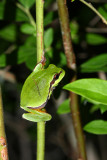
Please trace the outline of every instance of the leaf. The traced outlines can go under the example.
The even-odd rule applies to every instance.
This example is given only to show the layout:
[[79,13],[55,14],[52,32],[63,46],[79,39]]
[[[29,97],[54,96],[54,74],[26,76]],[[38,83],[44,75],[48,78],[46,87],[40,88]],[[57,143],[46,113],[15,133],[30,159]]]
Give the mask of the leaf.
[[35,2],[35,0],[19,0],[22,5],[27,8],[31,8],[32,6]]
[[107,105],[103,105],[99,106],[100,110],[102,114],[107,111]]
[[45,0],[44,7],[45,8],[47,8],[45,9],[49,8],[49,5],[52,4],[53,0],[47,0],[46,2]]
[[25,43],[25,44],[16,49],[15,51],[10,54],[1,54],[0,57],[0,67],[5,67],[6,65],[10,65],[19,64],[25,62],[27,63],[27,66],[31,65],[29,68],[31,69],[32,67],[33,69],[36,63],[36,54],[35,41],[35,37],[31,36],[33,37],[29,37]]
[[8,41],[13,42],[16,40],[16,26],[12,24],[10,25],[9,25],[0,30],[0,37]]
[[98,8],[98,10],[107,21],[107,4],[105,4],[101,6]]
[[90,111],[91,111],[91,113],[95,112],[96,110],[100,109],[101,113],[102,114],[107,111],[107,105],[100,104],[98,105],[93,105]]
[[60,67],[63,67],[65,65],[66,67],[67,63],[66,58],[64,53],[62,52],[60,52],[59,56],[60,54]]
[[90,133],[97,134],[107,134],[107,121],[99,120],[96,120],[92,121],[85,125],[83,129],[88,132]]
[[0,67],[5,67],[6,65],[6,55],[5,54],[1,54],[0,57]]
[[19,49],[17,53],[18,55],[17,54],[18,58],[17,63],[19,64],[24,62],[28,60],[28,59],[34,55],[36,55],[36,51],[35,47],[31,47],[33,46],[29,47],[25,45],[26,46],[23,46],[19,47]]
[[29,21],[29,20],[25,13],[15,6],[13,1],[9,0],[7,1],[0,2],[0,19],[6,20],[10,22],[17,21]]
[[106,70],[107,72],[107,53],[103,53],[105,54],[102,54],[90,59],[86,62],[81,65],[80,68],[81,66],[81,72],[92,72],[101,71],[105,71]]
[[25,23],[23,24],[22,24],[20,29],[22,30],[20,31],[26,34],[32,34],[36,33],[36,28],[30,24],[26,23]]
[[23,11],[18,8],[16,8],[16,14],[15,12],[16,16],[15,14],[15,20],[20,22],[21,21],[26,21],[24,22],[28,21],[29,23],[29,18],[28,17]]
[[29,36],[26,41],[25,44],[27,46],[32,47],[30,46],[35,47],[36,43],[36,37],[32,36]]
[[105,37],[98,34],[88,33],[86,35],[86,40],[88,44],[93,45],[98,45],[102,44],[107,43],[107,38],[105,38]]
[[44,26],[48,25],[49,24],[53,21],[54,13],[55,12],[50,12],[45,16],[44,21]]
[[3,0],[1,3],[0,1],[0,20],[3,19],[4,16],[5,4]]
[[26,61],[26,66],[31,70],[33,70],[37,63],[37,59],[36,54],[33,55],[28,57]]
[[69,103],[70,105],[70,100],[68,99],[64,101],[58,108],[57,113],[59,114],[63,114],[70,113],[70,107]]
[[79,41],[79,33],[78,35],[79,28],[78,24],[74,21],[75,22],[71,22],[70,25],[71,35],[73,42],[77,44]]
[[65,89],[71,91],[84,97],[90,101],[100,104],[104,104],[107,105],[107,81],[99,79],[91,78],[87,79],[81,79],[74,82],[68,84],[63,87]]
[[44,44],[46,48],[50,46],[52,44],[53,40],[53,30],[54,29],[50,28],[49,29],[45,31],[44,36]]

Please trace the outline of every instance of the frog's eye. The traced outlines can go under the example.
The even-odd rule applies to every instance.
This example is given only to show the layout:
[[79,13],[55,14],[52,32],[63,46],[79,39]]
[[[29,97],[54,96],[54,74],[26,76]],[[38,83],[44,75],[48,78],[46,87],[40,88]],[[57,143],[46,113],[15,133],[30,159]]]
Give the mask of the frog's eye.
[[61,70],[61,72],[54,75],[54,80],[57,80],[62,72]]
[[54,76],[54,80],[57,80],[59,78],[59,74],[55,74]]

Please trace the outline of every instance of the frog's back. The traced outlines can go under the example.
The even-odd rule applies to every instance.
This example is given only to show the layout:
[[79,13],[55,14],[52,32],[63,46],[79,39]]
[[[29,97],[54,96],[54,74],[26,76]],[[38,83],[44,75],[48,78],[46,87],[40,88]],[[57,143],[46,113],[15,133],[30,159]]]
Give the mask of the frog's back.
[[37,73],[37,74],[33,72],[26,80],[22,89],[21,96],[21,106],[24,107],[30,107],[37,108],[43,106],[47,100],[49,92],[50,84],[48,78],[49,78],[46,74],[45,70],[43,70]]

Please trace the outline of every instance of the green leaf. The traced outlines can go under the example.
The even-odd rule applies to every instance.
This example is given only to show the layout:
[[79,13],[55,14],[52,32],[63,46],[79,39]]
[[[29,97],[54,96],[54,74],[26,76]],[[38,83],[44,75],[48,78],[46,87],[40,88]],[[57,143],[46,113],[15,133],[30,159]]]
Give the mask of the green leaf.
[[6,1],[0,2],[0,19],[3,20],[1,19],[8,20],[9,22],[18,21],[29,21],[29,20],[26,14],[21,10],[14,5],[14,4],[15,3],[10,0]]
[[49,5],[51,5],[53,1],[54,0],[48,0],[47,1],[46,0],[44,4],[44,8],[47,8],[45,9],[49,8]]
[[29,36],[31,37],[28,37],[24,45],[21,46],[15,50],[10,54],[1,54],[0,57],[0,67],[5,67],[6,65],[10,65],[19,64],[25,62],[28,67],[28,68],[33,69],[37,61],[36,58],[36,51],[35,44],[36,38],[33,36]]
[[80,66],[81,68],[81,72],[92,72],[101,71],[105,71],[106,70],[107,72],[107,53],[103,53],[105,54],[102,54],[93,58],[92,58],[86,62],[84,63]]
[[0,37],[8,41],[13,42],[16,40],[16,26],[12,24],[8,26],[7,26],[0,30]]
[[31,70],[33,70],[37,63],[37,59],[36,54],[32,54],[34,55],[28,57],[26,61],[26,66]]
[[86,35],[86,40],[88,44],[93,45],[98,45],[102,44],[107,43],[107,38],[105,38],[105,37],[98,34],[88,33]]
[[15,20],[21,22],[19,21],[24,21],[27,22],[25,21],[29,22],[29,18],[28,17],[23,11],[18,8],[16,8],[16,11]]
[[19,64],[24,62],[28,60],[28,59],[34,55],[36,55],[36,51],[35,47],[30,46],[32,47],[30,47],[25,45],[20,47],[19,48],[19,49],[17,53],[18,55],[17,54],[18,58],[17,63]]
[[107,4],[105,4],[101,6],[98,8],[98,10],[107,21]]
[[79,41],[79,33],[78,35],[79,26],[78,25],[75,21],[70,23],[71,35],[73,42],[77,44]]
[[65,65],[66,67],[67,63],[66,58],[64,53],[62,52],[60,52],[59,56],[60,54],[60,65],[58,66],[63,67]]
[[96,110],[100,109],[101,113],[102,114],[107,111],[107,105],[100,104],[98,105],[93,105],[90,111],[91,111],[91,113],[95,112]]
[[70,107],[69,103],[70,105],[70,100],[68,99],[64,101],[58,108],[57,113],[59,114],[63,114],[70,113]]
[[55,12],[50,12],[45,16],[44,21],[44,26],[48,25],[49,24],[53,21],[54,13]]
[[87,79],[84,79],[78,80],[74,82],[68,84],[63,87],[65,89],[71,91],[84,97],[90,101],[91,101],[98,104],[103,104],[107,105],[107,81],[99,79],[91,78]]
[[5,4],[3,0],[1,3],[0,1],[0,20],[3,19],[4,16]]
[[29,46],[32,47],[30,46],[35,47],[36,43],[36,37],[34,36],[29,36],[26,41],[25,44],[27,46]]
[[32,6],[35,2],[35,0],[19,0],[22,5],[27,8],[31,8]]
[[44,36],[44,44],[46,48],[50,46],[52,44],[53,40],[53,30],[54,29],[50,28],[49,29],[45,31]]
[[107,121],[99,120],[96,120],[92,121],[85,125],[83,129],[88,132],[90,133],[97,134],[107,134]]
[[0,67],[5,67],[6,65],[6,55],[5,54],[1,54],[0,57]]
[[102,114],[107,111],[107,105],[100,105],[99,107]]
[[25,23],[23,24],[22,24],[20,29],[22,30],[20,31],[26,34],[35,34],[36,32],[36,28],[30,24],[26,23]]

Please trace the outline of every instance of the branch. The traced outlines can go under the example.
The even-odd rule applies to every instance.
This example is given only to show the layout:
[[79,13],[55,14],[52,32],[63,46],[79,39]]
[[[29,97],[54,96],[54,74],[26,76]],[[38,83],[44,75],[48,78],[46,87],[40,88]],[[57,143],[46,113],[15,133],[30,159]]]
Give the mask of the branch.
[[16,3],[16,6],[25,13],[28,17],[32,26],[34,26],[36,30],[36,25],[36,24],[28,8],[23,7],[20,3]]
[[[76,60],[75,55],[73,49],[72,43],[70,30],[69,23],[69,17],[67,8],[65,2],[65,0],[57,0],[59,16],[61,28],[62,33],[63,41],[64,48],[67,60],[68,67],[75,72],[74,78],[70,81],[75,81],[76,79]],[[71,92],[70,93],[70,105],[72,117],[74,129],[75,129],[75,133],[77,142],[78,154],[78,159],[84,160],[88,159],[86,157],[85,145],[83,132],[81,122],[79,110],[78,97],[77,95]]]
[[[43,33],[43,16],[44,18],[43,12],[43,8],[44,4],[43,0],[36,0],[36,23],[37,27],[36,25],[37,29],[37,62],[39,63],[42,59],[44,56],[44,48]],[[44,160],[44,152],[45,148],[44,150],[45,144],[45,122],[43,121],[39,122],[37,124],[37,160]]]
[[7,146],[5,132],[4,122],[3,111],[2,99],[1,88],[0,89],[0,160],[8,160],[8,155]]
[[87,2],[83,0],[80,0],[80,1],[90,8],[92,10],[100,17],[103,22],[103,23],[107,25],[107,20],[94,8],[92,4]]

